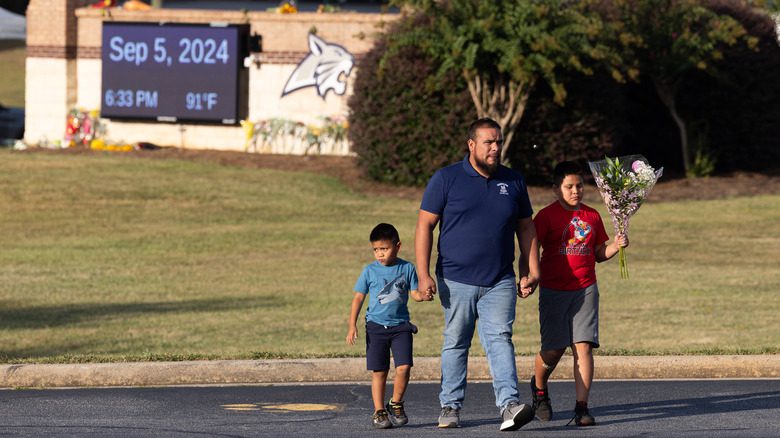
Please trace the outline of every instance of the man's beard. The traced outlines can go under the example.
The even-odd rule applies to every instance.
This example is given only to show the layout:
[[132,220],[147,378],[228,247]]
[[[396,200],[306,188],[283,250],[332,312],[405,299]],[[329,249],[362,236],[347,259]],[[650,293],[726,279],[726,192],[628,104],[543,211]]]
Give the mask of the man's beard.
[[498,166],[498,161],[495,161],[494,164],[490,164],[485,160],[479,158],[475,156],[474,159],[477,168],[483,173],[492,176]]

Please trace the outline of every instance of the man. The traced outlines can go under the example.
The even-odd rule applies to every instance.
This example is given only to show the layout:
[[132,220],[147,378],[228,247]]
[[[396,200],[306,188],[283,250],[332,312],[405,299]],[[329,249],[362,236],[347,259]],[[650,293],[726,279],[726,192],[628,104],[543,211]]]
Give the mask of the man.
[[[417,222],[415,248],[420,291],[434,293],[438,290],[444,311],[445,322],[441,357],[442,369],[439,428],[459,427],[460,411],[465,396],[468,354],[476,324],[490,367],[496,401],[502,421],[500,430],[517,430],[534,417],[533,407],[519,403],[518,387],[512,335],[517,296],[524,298],[533,293],[539,278],[538,248],[531,207],[523,176],[499,164],[503,140],[500,127],[494,120],[485,118],[471,123],[468,136],[468,152],[463,161],[441,169],[432,176],[424,194]],[[430,275],[430,260],[434,229],[438,223],[440,230],[436,271],[437,283]],[[514,239],[516,235],[522,252],[518,264],[520,280],[516,285],[513,266],[515,252]]]

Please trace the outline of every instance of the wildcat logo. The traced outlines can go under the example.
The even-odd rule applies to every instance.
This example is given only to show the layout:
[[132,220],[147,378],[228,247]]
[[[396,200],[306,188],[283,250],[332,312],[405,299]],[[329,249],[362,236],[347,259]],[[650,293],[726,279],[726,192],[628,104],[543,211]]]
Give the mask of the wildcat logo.
[[325,99],[327,91],[331,90],[338,95],[343,95],[346,90],[346,83],[340,79],[341,74],[348,78],[354,64],[354,57],[342,46],[329,43],[313,34],[308,34],[308,40],[310,52],[298,65],[288,80],[283,90],[282,97],[294,91],[308,87],[315,87],[319,96]]

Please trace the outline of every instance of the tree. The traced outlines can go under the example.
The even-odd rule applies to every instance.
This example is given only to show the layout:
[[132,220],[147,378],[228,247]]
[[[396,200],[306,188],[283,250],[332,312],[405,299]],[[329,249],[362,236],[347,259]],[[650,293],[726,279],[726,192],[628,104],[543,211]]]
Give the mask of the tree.
[[375,40],[374,47],[359,60],[352,95],[349,99],[349,137],[360,166],[374,180],[403,185],[425,185],[433,172],[445,165],[462,158],[466,147],[462,130],[451,128],[469,124],[475,115],[462,77],[454,72],[436,78],[437,65],[416,46],[406,46],[387,57],[387,46],[389,36],[430,25],[430,17],[416,16],[415,20],[395,22]]
[[729,15],[718,13],[704,6],[700,0],[617,0],[608,4],[612,11],[607,11],[609,28],[623,57],[639,69],[641,75],[650,78],[658,96],[678,128],[685,173],[691,177],[692,159],[688,143],[687,125],[677,106],[677,94],[686,73],[697,70],[717,75],[716,62],[723,58],[723,49],[744,40],[749,46],[755,46],[758,39],[747,35],[743,26]]
[[505,136],[501,160],[506,164],[512,137],[521,120],[530,94],[539,80],[545,81],[553,93],[556,102],[562,105],[567,94],[564,85],[559,79],[561,69],[571,69],[590,75],[597,62],[617,65],[621,62],[610,47],[599,42],[603,26],[599,16],[580,7],[588,1],[549,0],[527,1],[505,0],[397,0],[396,4],[409,7],[415,12],[430,17],[434,22],[432,26],[392,36],[388,55],[407,45],[419,46],[440,65],[439,75],[457,70],[467,82],[469,94],[479,117],[491,117],[501,125]]

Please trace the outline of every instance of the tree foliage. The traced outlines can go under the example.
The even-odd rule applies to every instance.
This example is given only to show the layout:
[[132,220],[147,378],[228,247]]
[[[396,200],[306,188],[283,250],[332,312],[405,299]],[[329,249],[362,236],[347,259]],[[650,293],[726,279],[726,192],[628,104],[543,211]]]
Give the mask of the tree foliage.
[[349,101],[350,113],[349,137],[360,164],[372,179],[401,185],[424,185],[435,170],[462,158],[466,148],[466,129],[475,116],[463,79],[457,74],[436,75],[438,65],[416,46],[405,46],[388,55],[388,37],[430,25],[430,18],[418,15],[414,20],[396,22],[358,63],[354,91]]
[[[438,75],[455,71],[463,76],[478,116],[493,118],[501,124],[505,137],[505,144],[509,145],[526,107],[529,95],[540,80],[545,82],[553,92],[554,100],[562,105],[566,97],[566,88],[560,77],[562,71],[573,70],[592,75],[595,64],[605,63],[619,69],[620,59],[609,46],[601,43],[603,24],[598,14],[582,6],[590,2],[584,1],[550,0],[528,1],[504,0],[401,0],[397,2],[431,18],[431,26],[391,38],[390,53],[408,45],[419,47],[439,64]],[[506,147],[502,152],[502,161],[506,162],[510,147]]]
[[743,42],[749,47],[755,47],[758,41],[755,37],[749,36],[742,24],[730,16],[711,9],[698,0],[617,0],[602,3],[602,12],[607,17],[609,33],[614,41],[613,45],[622,53],[622,58],[638,69],[642,76],[650,79],[656,91],[678,128],[684,169],[691,174],[692,160],[686,122],[678,111],[677,98],[683,80],[688,73],[697,70],[714,75],[718,74],[716,63],[723,59],[725,48]]
[[586,167],[587,160],[603,159],[604,155],[612,153],[623,129],[621,120],[626,104],[619,85],[605,71],[591,76],[572,75],[565,78],[567,90],[566,107],[555,104],[551,98],[552,92],[544,85],[537,87],[531,94],[526,112],[513,139],[514,145],[508,158],[513,168],[521,171],[529,183],[545,185],[550,184],[553,169],[556,164],[564,160],[578,161]]
[[739,21],[747,32],[747,36],[758,39],[757,45],[737,44],[724,50],[723,59],[716,62],[716,76],[696,70],[684,79],[678,99],[679,110],[691,124],[690,134],[691,150],[695,154],[700,144],[716,161],[718,171],[779,169],[780,158],[780,108],[777,104],[780,99],[780,82],[776,79],[780,68],[780,47],[775,19],[763,9],[755,7],[754,2],[743,2],[731,0],[705,0],[705,5],[720,14],[727,15]]

